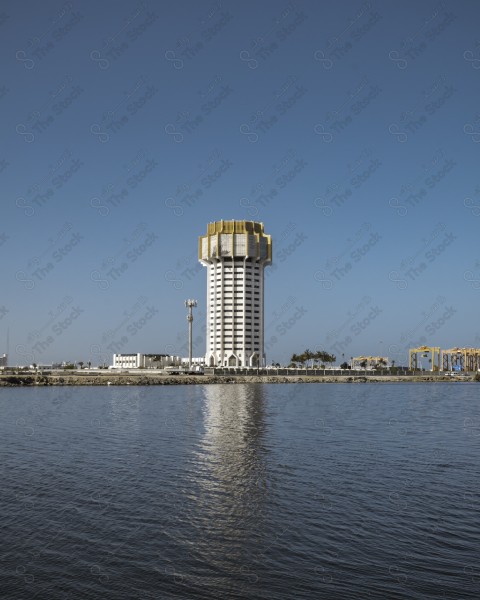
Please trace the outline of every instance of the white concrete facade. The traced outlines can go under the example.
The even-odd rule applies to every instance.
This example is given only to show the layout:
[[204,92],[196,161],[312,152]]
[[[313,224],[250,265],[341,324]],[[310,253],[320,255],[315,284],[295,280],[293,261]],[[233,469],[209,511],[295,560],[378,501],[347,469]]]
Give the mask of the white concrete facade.
[[264,349],[264,267],[271,264],[272,250],[271,237],[263,233],[263,223],[248,221],[220,221],[208,224],[208,234],[200,238],[199,249],[199,260],[207,269],[207,320],[205,365],[213,366],[264,367],[266,360]]
[[[205,357],[203,356],[201,357],[192,357],[192,365],[198,366],[202,366],[204,365]],[[189,358],[187,357],[183,357],[182,356],[181,361],[182,366],[188,366],[189,364]]]
[[112,366],[114,368],[126,369],[143,368],[164,368],[171,365],[175,366],[180,365],[182,361],[181,357],[158,354],[141,354],[143,353],[129,354],[124,353],[122,354],[114,354]]

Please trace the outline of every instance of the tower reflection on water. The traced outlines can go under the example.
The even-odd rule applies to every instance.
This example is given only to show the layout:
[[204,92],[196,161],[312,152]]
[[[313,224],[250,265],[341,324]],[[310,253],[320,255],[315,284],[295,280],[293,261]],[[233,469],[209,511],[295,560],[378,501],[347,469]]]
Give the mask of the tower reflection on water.
[[252,539],[262,545],[265,520],[265,507],[269,493],[268,452],[266,445],[265,407],[266,403],[263,387],[259,385],[213,385],[204,387],[203,418],[204,433],[200,438],[195,460],[197,469],[195,474],[197,515],[204,522],[198,524],[204,533],[208,532],[209,542],[209,559],[222,563],[226,558],[223,551],[227,546],[229,553],[228,560],[231,566],[232,560],[247,574],[253,558]]

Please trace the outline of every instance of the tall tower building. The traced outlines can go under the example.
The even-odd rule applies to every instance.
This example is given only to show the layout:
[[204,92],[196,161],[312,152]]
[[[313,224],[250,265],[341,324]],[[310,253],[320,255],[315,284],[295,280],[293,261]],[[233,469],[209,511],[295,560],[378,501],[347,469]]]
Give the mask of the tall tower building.
[[208,223],[207,235],[199,237],[199,262],[208,268],[207,279],[207,327],[206,354],[205,361],[207,366],[230,366],[253,367],[265,366],[264,341],[264,267],[270,265],[272,260],[272,247],[271,236],[264,233],[264,227],[262,223],[250,221],[222,221]]

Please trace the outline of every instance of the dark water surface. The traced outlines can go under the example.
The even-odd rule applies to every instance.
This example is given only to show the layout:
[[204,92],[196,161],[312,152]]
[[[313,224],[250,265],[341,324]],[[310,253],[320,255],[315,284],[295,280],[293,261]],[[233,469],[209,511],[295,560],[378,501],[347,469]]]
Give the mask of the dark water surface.
[[0,389],[0,440],[1,464],[0,517],[0,597],[8,599],[272,599],[379,599],[480,598],[480,385],[467,383],[407,384],[318,384]]

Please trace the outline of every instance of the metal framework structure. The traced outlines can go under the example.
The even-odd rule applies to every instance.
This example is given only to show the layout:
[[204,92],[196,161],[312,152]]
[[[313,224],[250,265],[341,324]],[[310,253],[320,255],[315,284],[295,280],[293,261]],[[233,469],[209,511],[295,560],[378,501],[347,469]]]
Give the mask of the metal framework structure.
[[476,371],[480,369],[480,349],[476,348],[461,348],[457,347],[442,351],[442,370],[447,371]]
[[422,347],[414,348],[409,350],[409,368],[412,370],[419,370],[418,361],[418,355],[421,354],[425,359],[431,354],[431,371],[440,371],[440,360],[441,354],[440,347],[420,346]]

